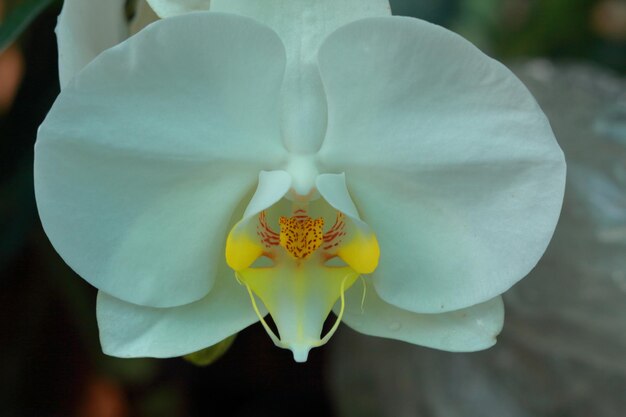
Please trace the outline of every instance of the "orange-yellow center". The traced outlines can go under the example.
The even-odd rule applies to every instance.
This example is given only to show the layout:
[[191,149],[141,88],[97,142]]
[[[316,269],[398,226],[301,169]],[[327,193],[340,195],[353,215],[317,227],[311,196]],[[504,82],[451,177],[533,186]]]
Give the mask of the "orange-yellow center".
[[324,218],[313,219],[307,216],[300,216],[286,217],[282,216],[279,218],[280,232],[280,245],[294,258],[303,260],[310,256],[323,242],[323,232]]

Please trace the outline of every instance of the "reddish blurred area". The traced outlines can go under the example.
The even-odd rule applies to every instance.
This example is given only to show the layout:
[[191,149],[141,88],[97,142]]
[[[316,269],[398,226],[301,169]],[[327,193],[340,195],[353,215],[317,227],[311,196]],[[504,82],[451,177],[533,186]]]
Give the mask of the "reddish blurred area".
[[620,0],[603,0],[594,7],[591,16],[591,24],[594,31],[599,36],[612,41],[621,42],[626,42],[626,1]]
[[[12,306],[29,306],[31,301],[38,306],[51,308],[50,314],[41,314],[53,320],[61,318],[53,296],[46,300],[51,293],[33,291],[30,285],[36,285],[36,276],[41,274],[40,264],[27,255],[17,257],[13,263],[2,270],[3,279],[10,282],[12,277],[21,277],[15,286],[3,286],[2,299],[3,311],[0,329],[4,337],[9,336],[32,342],[28,345],[14,346],[20,352],[12,352],[5,345],[2,350],[4,356],[10,353],[16,353],[15,357],[2,358],[12,363],[14,372],[3,372],[3,376],[14,376],[13,380],[0,386],[4,394],[13,392],[12,400],[2,402],[0,409],[11,415],[19,411],[23,415],[69,415],[79,417],[126,417],[130,415],[127,399],[119,383],[109,378],[95,374],[87,376],[84,354],[74,345],[81,345],[69,335],[64,335],[62,331],[47,335],[50,339],[45,338],[46,332],[38,327],[55,328],[59,325],[45,320],[34,323],[27,317],[21,322],[14,322],[11,318],[32,314],[32,311],[13,310]],[[15,42],[0,53],[0,116],[5,116],[11,110],[25,75],[25,60],[20,42]],[[6,15],[6,0],[0,0],[0,23]],[[64,336],[62,352],[58,352],[54,347],[59,336]],[[21,298],[25,303],[17,303],[4,299],[13,296]],[[62,324],[67,325],[71,329],[72,325],[61,320]],[[13,137],[2,137],[3,142]],[[62,369],[57,367],[63,363]],[[3,205],[9,202],[1,201]]]
[[[0,114],[7,112],[13,102],[15,96],[22,79],[24,71],[24,62],[22,53],[18,45],[14,44],[4,51],[0,53]],[[5,5],[5,0],[0,0],[0,22],[4,18],[6,6]]]
[[76,413],[76,417],[128,417],[130,412],[126,397],[122,387],[114,380],[104,377],[95,376],[90,378],[87,385],[83,396],[79,401]]

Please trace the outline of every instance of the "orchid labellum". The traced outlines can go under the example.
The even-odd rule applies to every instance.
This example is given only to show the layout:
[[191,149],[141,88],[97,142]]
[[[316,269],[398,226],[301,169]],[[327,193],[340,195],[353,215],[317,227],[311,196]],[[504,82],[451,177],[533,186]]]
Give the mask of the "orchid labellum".
[[[504,320],[500,295],[529,272],[545,250],[557,221],[563,196],[565,163],[546,118],[522,83],[509,70],[454,33],[418,19],[391,16],[385,0],[212,0],[151,0],[150,5],[162,18],[129,37],[114,27],[91,33],[89,22],[61,21],[63,90],[40,129],[36,149],[35,174],[37,200],[44,228],[58,252],[77,273],[99,289],[97,313],[104,352],[119,357],[176,357],[211,346],[260,320],[275,344],[291,350],[296,361],[305,361],[310,349],[326,343],[341,321],[360,332],[450,351],[472,351],[492,346]],[[123,1],[81,0],[81,7],[119,17]],[[325,333],[322,326],[332,310],[337,316]],[[77,5],[68,0],[63,14],[69,16]]]

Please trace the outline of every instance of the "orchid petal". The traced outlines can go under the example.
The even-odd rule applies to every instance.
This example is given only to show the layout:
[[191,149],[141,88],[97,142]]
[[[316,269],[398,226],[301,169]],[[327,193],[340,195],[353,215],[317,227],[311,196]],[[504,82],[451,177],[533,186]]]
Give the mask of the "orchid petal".
[[246,207],[242,220],[247,220],[251,217],[257,215],[262,211],[277,203],[286,195],[290,188],[292,183],[292,178],[287,172],[279,170],[274,171],[260,171],[258,179],[258,184],[255,193]]
[[211,11],[233,13],[253,18],[267,25],[276,31],[285,45],[287,53],[287,67],[282,92],[282,116],[281,120],[283,139],[286,146],[292,153],[312,153],[318,151],[324,137],[327,120],[326,100],[317,67],[317,51],[327,35],[343,25],[356,20],[368,17],[390,15],[389,0],[262,0],[211,0]]
[[320,170],[324,172],[345,172],[349,189],[363,219],[378,236],[381,252],[380,263],[373,277],[375,287],[382,299],[401,308],[422,313],[453,311],[486,301],[505,291],[533,268],[550,240],[559,215],[564,191],[565,163],[547,120],[526,88],[508,69],[486,56],[464,39],[440,27],[415,19],[399,17],[367,19],[347,25],[329,36],[319,53],[319,65],[328,101],[329,117],[327,135],[319,154]]
[[321,174],[316,179],[316,188],[320,194],[332,207],[354,219],[360,220],[360,216],[347,188],[346,183],[345,174]]
[[182,306],[167,308],[160,308],[141,306],[125,302],[100,291],[97,300],[97,314],[101,343],[104,353],[119,357],[168,357],[185,355],[213,345],[258,321],[256,314],[251,307],[247,292],[236,281],[229,270],[224,265],[212,291],[201,300]]
[[415,313],[395,307],[383,301],[369,283],[363,299],[363,289],[357,282],[346,294],[345,309],[343,317],[344,323],[360,333],[399,340],[423,346],[454,352],[469,352],[488,348],[496,343],[496,337],[502,329],[504,317],[504,310],[501,298],[497,297],[486,302],[464,309],[437,314],[423,314]]
[[208,293],[215,278],[217,265],[222,261],[224,244],[235,208],[254,188],[262,167],[282,164],[287,155],[280,141],[277,102],[284,64],[284,50],[275,33],[248,18],[208,13],[195,13],[156,22],[122,44],[103,53],[75,78],[61,94],[40,129],[35,156],[35,188],[42,223],[53,245],[71,267],[93,285],[112,296],[131,303],[160,307],[169,307],[196,301]]
[[174,16],[196,11],[207,11],[210,6],[211,0],[147,0],[152,9],[162,18]]
[[103,51],[123,41],[128,35],[128,28],[125,16],[125,0],[65,0],[58,21],[56,31],[58,46],[58,55],[59,75],[61,88],[65,87],[71,78]]

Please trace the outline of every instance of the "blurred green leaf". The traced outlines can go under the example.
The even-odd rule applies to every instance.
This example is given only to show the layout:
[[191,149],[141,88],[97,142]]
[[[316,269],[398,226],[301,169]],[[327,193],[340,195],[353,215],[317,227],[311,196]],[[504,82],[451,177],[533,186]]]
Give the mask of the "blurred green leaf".
[[0,25],[0,53],[13,42],[28,26],[36,17],[56,0],[24,0],[11,9],[6,17]]
[[211,364],[225,354],[232,344],[235,339],[236,334],[221,341],[216,344],[209,347],[193,353],[184,356],[185,360],[199,366],[206,366]]
[[143,416],[158,417],[167,417],[185,415],[182,411],[185,407],[183,397],[184,393],[179,386],[171,384],[162,384],[151,389],[139,400],[139,415]]

